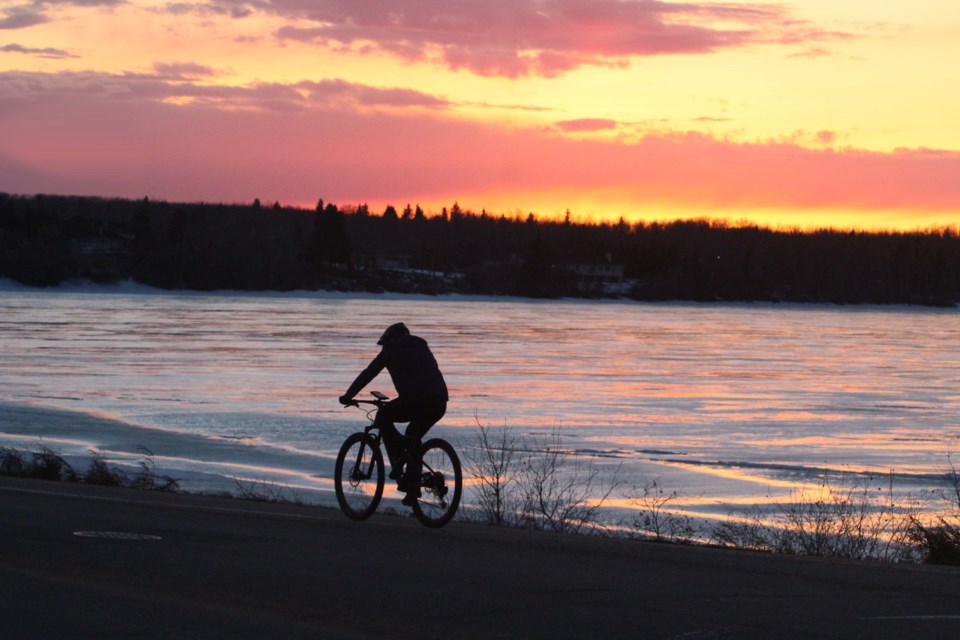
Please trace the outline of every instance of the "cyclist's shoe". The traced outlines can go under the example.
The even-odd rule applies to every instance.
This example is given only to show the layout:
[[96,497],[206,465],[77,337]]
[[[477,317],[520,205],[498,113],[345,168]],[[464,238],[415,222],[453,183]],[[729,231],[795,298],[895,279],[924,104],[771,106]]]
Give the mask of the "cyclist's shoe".
[[400,453],[393,457],[391,461],[391,471],[389,475],[390,479],[397,480],[402,477],[406,464],[409,459],[409,455],[405,447]]
[[421,495],[420,487],[413,483],[409,485],[409,489],[400,489],[406,491],[406,495],[401,501],[403,505],[412,507],[413,505]]
[[420,483],[413,473],[412,474],[408,468],[397,478],[393,478],[393,473],[391,473],[391,478],[397,480],[398,490],[402,492],[408,492],[414,490],[419,494],[419,489]]

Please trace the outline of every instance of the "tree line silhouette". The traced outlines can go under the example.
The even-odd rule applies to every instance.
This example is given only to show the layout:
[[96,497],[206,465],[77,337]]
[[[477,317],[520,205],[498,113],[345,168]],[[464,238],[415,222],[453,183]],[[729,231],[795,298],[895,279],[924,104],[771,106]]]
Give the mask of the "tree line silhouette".
[[[340,206],[320,200],[313,210],[279,205],[182,203],[69,196],[0,194],[0,275],[31,286],[49,286],[75,279],[109,282],[127,279],[165,289],[188,289],[393,291],[437,294],[450,292],[538,297],[625,297],[638,300],[759,301],[950,305],[960,302],[960,232],[952,227],[912,232],[867,232],[826,229],[815,231],[783,230],[702,220],[684,220],[666,223],[586,222],[571,219],[548,221],[528,216],[476,213],[456,204],[430,216],[417,205],[372,214],[366,205]],[[609,273],[605,279],[589,274]]]

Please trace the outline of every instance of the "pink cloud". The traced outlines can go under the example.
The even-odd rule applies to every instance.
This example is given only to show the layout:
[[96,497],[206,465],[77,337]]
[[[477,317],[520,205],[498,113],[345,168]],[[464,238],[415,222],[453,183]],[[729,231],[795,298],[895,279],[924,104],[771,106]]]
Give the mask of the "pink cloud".
[[756,44],[808,45],[852,37],[849,33],[830,31],[796,17],[784,6],[756,2],[726,4],[640,0],[419,0],[415,2],[384,2],[377,0],[215,0],[195,6],[207,11],[245,15],[253,10],[267,12],[298,22],[278,29],[277,37],[335,47],[348,46],[363,51],[383,51],[412,62],[432,61],[453,69],[464,69],[479,75],[515,77],[531,75],[554,76],[585,65],[622,66],[637,57],[676,54],[699,54]]
[[554,122],[554,126],[563,131],[568,132],[587,132],[616,129],[618,125],[616,121],[608,119],[591,118],[578,119]]
[[732,120],[730,118],[709,116],[700,116],[691,120],[695,122],[706,123],[716,123],[729,122]]
[[56,59],[75,58],[80,57],[65,50],[47,47],[41,48],[35,48],[27,47],[17,44],[9,44],[4,46],[0,46],[0,52],[5,53],[17,53],[37,57],[51,59]]
[[218,74],[215,69],[192,63],[155,64],[153,74],[124,73],[116,74],[86,71],[54,74],[10,71],[0,73],[0,101],[28,102],[36,100],[73,100],[83,96],[93,96],[102,101],[160,101],[174,99],[188,99],[198,104],[236,108],[261,109],[285,111],[311,108],[323,105],[398,108],[416,107],[442,109],[451,106],[446,99],[410,89],[374,87],[338,79],[299,82],[293,84],[257,83],[242,87],[199,84],[191,80]]
[[162,79],[175,80],[189,80],[218,75],[218,72],[214,69],[205,65],[187,62],[182,62],[178,63],[155,63],[154,70],[157,76]]
[[13,7],[6,10],[4,14],[0,14],[0,30],[19,29],[30,27],[47,22],[48,18],[41,12],[28,7]]
[[[849,210],[872,216],[899,211],[957,222],[960,205],[960,152],[921,149],[884,153],[855,150],[808,149],[791,142],[740,144],[691,133],[649,136],[634,144],[569,138],[542,130],[508,130],[453,118],[443,109],[362,109],[356,85],[334,81],[328,86],[270,85],[228,90],[187,85],[192,95],[209,97],[180,107],[160,101],[174,90],[169,84],[140,77],[16,74],[0,74],[0,191],[23,193],[52,192],[232,202],[260,199],[308,203],[319,197],[338,203],[451,201],[488,194],[576,193],[586,197],[597,194],[597,213],[631,214],[627,211],[603,211],[603,194],[614,193],[641,206],[654,204],[682,216],[717,210]],[[222,109],[213,96],[248,103],[295,101],[299,108],[281,112],[267,109]],[[512,206],[528,211],[537,205],[520,197]],[[345,87],[351,99],[345,103],[334,96]],[[127,100],[114,98],[126,86]],[[321,93],[321,100],[309,97],[312,88]]]
[[832,56],[834,54],[828,49],[821,46],[814,46],[802,51],[788,55],[787,58],[801,58],[812,59]]
[[833,144],[836,140],[836,133],[832,131],[826,130],[821,130],[816,133],[816,137],[819,142],[824,145],[828,145]]
[[0,30],[7,29],[22,29],[49,22],[49,18],[46,14],[46,9],[50,6],[64,6],[69,5],[83,7],[114,6],[124,4],[126,0],[29,0],[21,4],[0,8]]
[[269,2],[250,2],[243,0],[237,1],[227,0],[202,1],[194,2],[169,2],[157,11],[174,15],[185,15],[196,13],[203,15],[224,15],[236,18],[243,18],[251,16],[254,11],[252,7],[256,5],[265,6]]
[[295,87],[309,91],[312,100],[319,102],[327,102],[339,98],[345,98],[359,105],[369,106],[445,108],[451,104],[445,99],[414,90],[401,88],[379,88],[350,82],[340,79],[330,79],[317,82],[304,81],[296,84]]

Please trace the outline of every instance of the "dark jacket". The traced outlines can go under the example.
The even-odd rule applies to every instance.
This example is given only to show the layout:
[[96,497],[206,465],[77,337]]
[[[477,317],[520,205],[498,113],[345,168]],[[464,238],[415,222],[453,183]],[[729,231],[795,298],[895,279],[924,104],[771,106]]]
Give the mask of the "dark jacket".
[[361,372],[345,394],[345,398],[353,398],[385,368],[388,370],[399,397],[410,400],[419,401],[441,400],[445,402],[449,400],[446,384],[436,361],[425,340],[414,335],[408,335],[385,342],[381,351],[365,370]]

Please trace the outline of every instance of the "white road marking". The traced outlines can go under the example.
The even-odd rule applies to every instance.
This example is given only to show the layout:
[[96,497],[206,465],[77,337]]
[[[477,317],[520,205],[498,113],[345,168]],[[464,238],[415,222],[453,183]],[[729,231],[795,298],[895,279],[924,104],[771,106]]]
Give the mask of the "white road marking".
[[960,615],[905,615],[903,616],[885,616],[865,617],[859,618],[862,620],[936,620],[953,619],[960,620]]
[[144,534],[124,532],[100,531],[77,531],[72,534],[79,537],[89,538],[118,540],[157,541],[163,539],[159,536],[148,534]]

